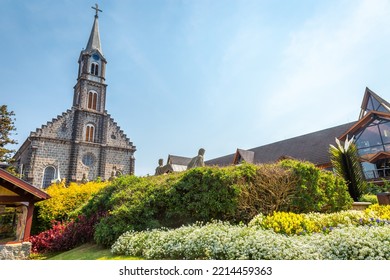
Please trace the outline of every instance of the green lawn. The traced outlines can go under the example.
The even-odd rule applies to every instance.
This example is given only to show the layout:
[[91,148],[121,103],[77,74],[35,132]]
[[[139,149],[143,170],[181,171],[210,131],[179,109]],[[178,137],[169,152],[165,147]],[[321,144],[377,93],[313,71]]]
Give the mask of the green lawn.
[[104,248],[98,245],[89,243],[88,244],[84,244],[69,251],[53,254],[54,253],[44,254],[32,254],[30,259],[39,260],[140,260],[140,258],[125,256],[121,256],[113,255],[110,251],[110,249]]

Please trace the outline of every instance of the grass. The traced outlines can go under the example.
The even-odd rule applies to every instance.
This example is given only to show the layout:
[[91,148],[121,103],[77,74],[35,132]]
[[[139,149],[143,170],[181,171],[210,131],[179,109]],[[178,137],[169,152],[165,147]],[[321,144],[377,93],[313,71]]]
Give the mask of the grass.
[[34,260],[140,260],[140,258],[133,257],[127,256],[118,256],[111,253],[110,249],[104,248],[96,244],[87,243],[68,251],[59,253],[37,254],[32,254],[30,258]]

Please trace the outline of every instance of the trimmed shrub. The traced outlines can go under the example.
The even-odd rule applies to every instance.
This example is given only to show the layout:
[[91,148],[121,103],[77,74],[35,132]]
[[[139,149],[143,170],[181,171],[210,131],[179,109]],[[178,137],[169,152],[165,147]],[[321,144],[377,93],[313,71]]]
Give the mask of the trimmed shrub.
[[360,201],[361,202],[370,202],[372,204],[378,204],[378,202],[377,195],[371,194],[365,194],[361,196]]
[[293,160],[287,160],[280,161],[280,165],[285,168],[290,168],[297,177],[298,182],[295,189],[293,198],[291,200],[288,206],[281,210],[297,213],[320,212],[332,212],[350,209],[353,201],[348,192],[348,187],[343,179],[334,175],[328,171],[319,169],[312,163]]
[[161,227],[161,223],[164,219],[168,202],[167,201],[170,185],[175,183],[180,174],[171,174],[173,175],[147,177],[123,176],[112,182],[111,185],[103,189],[92,198],[81,211],[88,216],[96,212],[107,213],[96,226],[95,237],[96,243],[107,246],[110,245],[124,232],[131,229],[138,230]]
[[103,189],[90,200],[80,212],[88,216],[96,212],[106,213],[105,217],[96,225],[95,239],[98,244],[109,246],[122,234],[129,230],[137,231],[162,227],[176,227],[197,222],[208,222],[212,220],[221,220],[236,223],[249,221],[256,215],[260,213],[269,213],[276,210],[289,211],[300,213],[315,211],[331,212],[350,208],[352,201],[349,195],[344,180],[334,177],[330,172],[323,171],[308,163],[287,160],[276,164],[260,165],[246,164],[224,168],[214,167],[204,167],[191,169],[185,172],[167,175],[144,177],[124,176],[112,182],[110,186]]
[[[224,220],[231,220],[235,218],[240,190],[240,185],[246,181],[245,174],[251,171],[249,166],[245,166],[235,170],[231,168],[208,167],[191,169],[183,174],[178,181],[170,186],[167,201],[167,211],[163,221],[164,226],[179,226],[200,221],[209,221],[213,219]],[[242,179],[243,182],[239,182],[238,178]]]

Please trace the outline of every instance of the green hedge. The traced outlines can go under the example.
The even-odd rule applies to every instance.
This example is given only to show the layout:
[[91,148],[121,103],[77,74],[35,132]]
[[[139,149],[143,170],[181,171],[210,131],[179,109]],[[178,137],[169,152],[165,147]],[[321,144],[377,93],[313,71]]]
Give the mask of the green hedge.
[[280,162],[280,165],[286,168],[291,168],[298,179],[295,191],[295,194],[287,208],[285,210],[297,213],[320,212],[332,212],[349,209],[353,201],[352,200],[348,192],[348,188],[345,182],[342,178],[336,176],[331,172],[317,168],[314,164],[310,163],[293,160],[285,160]]
[[276,164],[262,165],[245,164],[223,168],[215,167],[208,167],[196,168],[180,173],[167,175],[143,177],[124,176],[116,180],[93,197],[82,210],[82,214],[103,213],[103,217],[96,226],[95,235],[96,242],[109,247],[120,235],[129,230],[137,231],[165,227],[177,227],[199,221],[206,222],[213,220],[221,220],[235,223],[249,221],[256,215],[260,213],[267,214],[271,211],[290,211],[301,213],[316,211],[331,212],[350,208],[352,201],[348,193],[344,181],[335,177],[330,173],[319,169],[310,163],[287,160]]

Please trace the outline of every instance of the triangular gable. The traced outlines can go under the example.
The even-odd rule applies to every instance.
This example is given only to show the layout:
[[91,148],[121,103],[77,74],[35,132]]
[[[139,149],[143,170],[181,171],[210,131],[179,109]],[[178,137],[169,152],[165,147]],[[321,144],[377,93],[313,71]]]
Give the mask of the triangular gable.
[[[73,125],[73,121],[75,112],[73,108],[70,110],[68,110],[50,121],[38,128],[34,131],[30,133],[30,137],[43,137],[55,139],[68,140],[72,140],[72,133],[69,133],[69,130],[71,130]],[[29,139],[25,140],[29,143]]]
[[[22,180],[16,177],[2,169],[0,169],[0,186],[18,195],[18,198],[10,199],[15,201],[13,202],[21,201],[19,202],[28,201],[38,201],[45,200],[51,197],[45,192]],[[5,199],[10,196],[15,197],[15,195],[7,194],[0,199]]]
[[167,164],[164,166],[163,167],[162,173],[177,172],[179,172],[187,170],[187,167],[192,158],[182,157],[183,156],[168,155]]
[[120,127],[109,114],[109,118],[107,126],[107,134],[108,136],[107,141],[109,145],[115,147],[119,147],[128,149],[132,149],[136,152],[136,148],[124,132]]
[[241,149],[237,149],[236,153],[233,160],[233,164],[239,164],[243,161],[247,162],[248,163],[253,163],[254,161],[254,152],[252,151],[245,150]]
[[366,88],[361,107],[361,111],[360,113],[359,120],[365,117],[368,113],[372,111],[376,111],[386,113],[390,113],[390,103],[389,103],[378,95],[372,91],[368,88]]
[[348,130],[342,135],[337,138],[341,140],[341,141],[345,141],[347,136],[349,135],[350,136],[354,135],[357,131],[371,122],[377,117],[381,118],[388,119],[390,120],[390,112],[388,113],[381,112],[375,111],[370,111],[365,115]]

